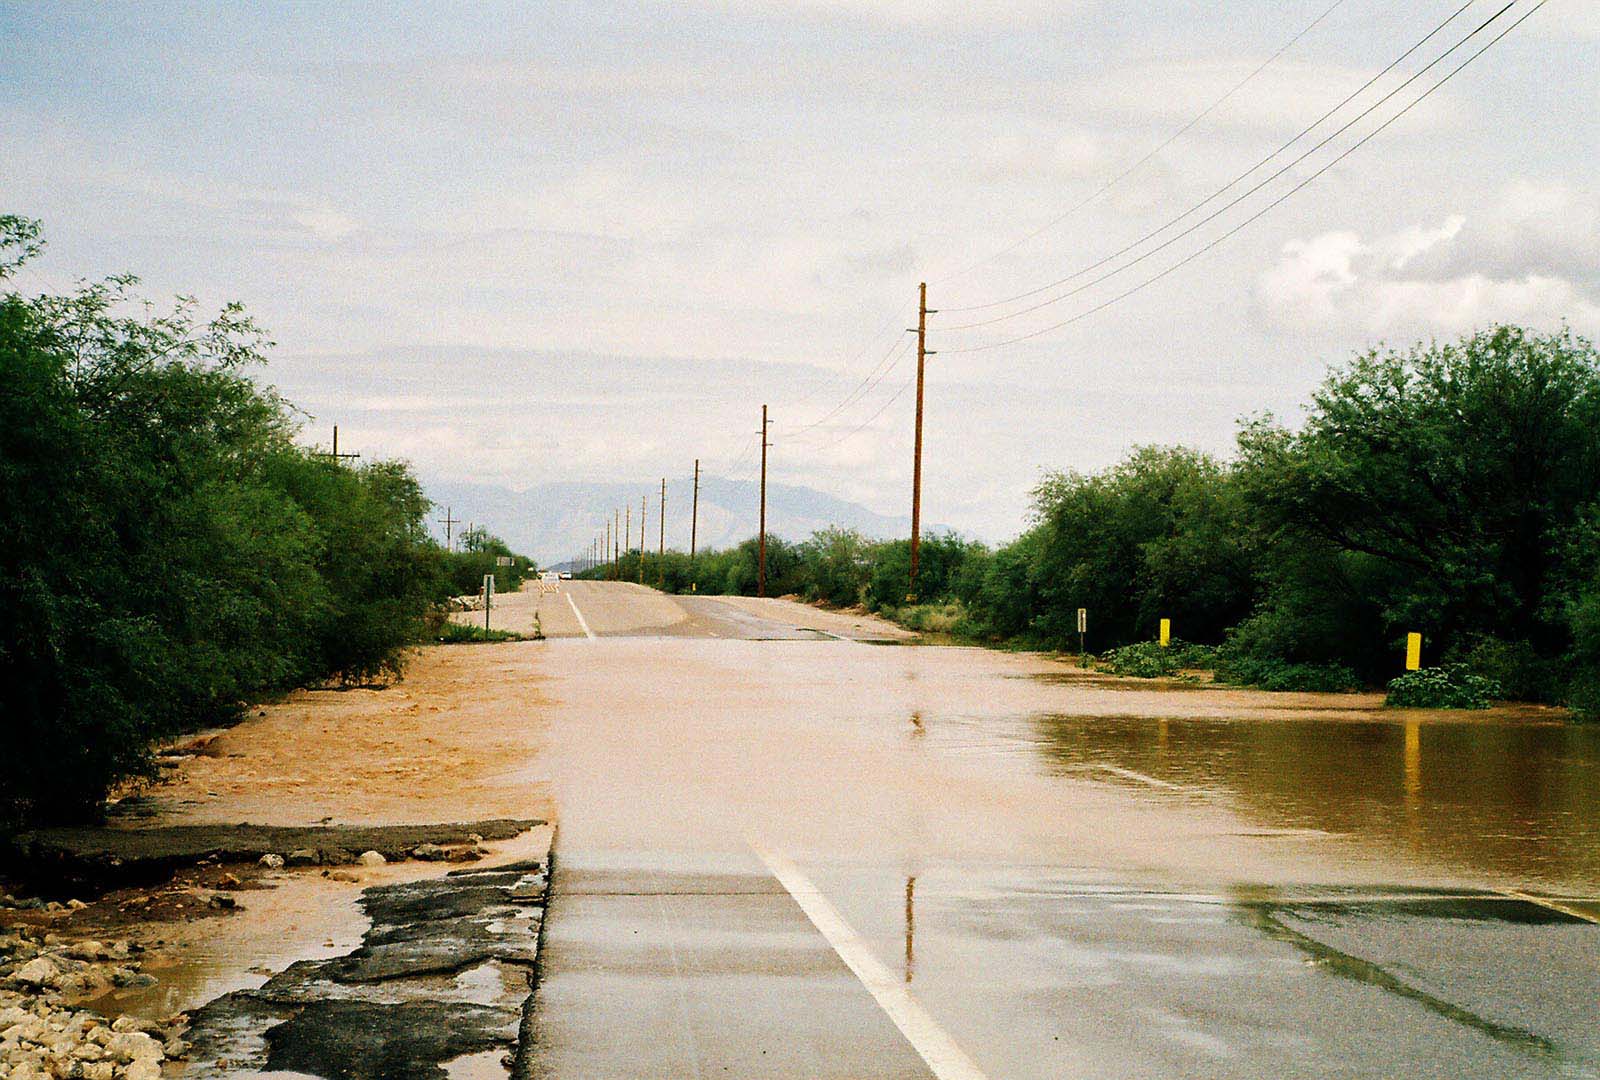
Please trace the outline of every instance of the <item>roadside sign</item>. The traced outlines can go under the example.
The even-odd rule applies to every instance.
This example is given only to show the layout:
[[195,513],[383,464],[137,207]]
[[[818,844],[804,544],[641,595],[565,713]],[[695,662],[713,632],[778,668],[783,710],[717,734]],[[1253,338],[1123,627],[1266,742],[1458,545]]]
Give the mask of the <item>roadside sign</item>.
[[496,565],[502,567],[509,567],[513,565],[513,558],[510,556],[502,555],[497,557],[496,561]]
[[1160,619],[1159,638],[1159,643],[1160,647],[1165,648],[1169,646],[1171,638],[1171,621],[1168,617]]
[[1412,632],[1407,634],[1406,667],[1407,671],[1415,671],[1420,669],[1421,663],[1422,635],[1418,632]]
[[1077,611],[1077,629],[1080,634],[1086,633],[1087,619],[1087,609],[1080,607]]

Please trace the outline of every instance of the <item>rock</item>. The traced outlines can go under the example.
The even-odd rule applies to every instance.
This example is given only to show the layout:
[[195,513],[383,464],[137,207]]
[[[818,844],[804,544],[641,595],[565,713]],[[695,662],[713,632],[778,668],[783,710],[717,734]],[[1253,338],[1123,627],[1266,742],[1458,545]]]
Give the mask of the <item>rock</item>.
[[127,1066],[123,1073],[124,1080],[159,1080],[162,1074],[160,1065],[154,1060],[141,1059],[133,1062]]
[[160,1062],[163,1056],[162,1045],[149,1035],[142,1032],[119,1032],[114,1034],[105,1046],[109,1053],[123,1063],[142,1061]]
[[242,888],[243,883],[240,878],[231,873],[224,873],[218,882],[218,888],[230,890],[236,890]]
[[79,899],[69,899],[66,906],[70,910],[75,912],[83,910],[90,906],[87,903]]
[[228,910],[232,910],[237,909],[238,905],[237,901],[233,896],[225,894],[219,893],[210,896],[208,902],[209,906],[215,909]]
[[119,987],[134,988],[142,988],[156,985],[159,980],[155,977],[146,973],[129,971],[122,969],[113,978],[114,983]]
[[450,853],[445,848],[437,844],[429,843],[424,843],[412,849],[411,854],[413,858],[424,861],[440,861],[446,859]]
[[386,864],[387,860],[384,855],[375,850],[369,850],[362,853],[358,856],[357,861],[360,865],[369,867],[376,866],[380,866]]
[[191,1048],[189,1043],[180,1038],[175,1037],[166,1041],[163,1046],[163,1052],[168,1059],[183,1059],[189,1055]]
[[65,967],[53,956],[41,955],[21,966],[12,973],[12,977],[22,983],[37,987],[45,985],[57,978],[65,971]]
[[101,942],[91,939],[73,943],[65,950],[67,955],[80,960],[91,961],[107,958],[107,951]]
[[[83,1080],[116,1080],[117,1072],[115,1065],[109,1061],[85,1062],[77,1073]],[[160,1075],[158,1066],[156,1075]]]
[[301,848],[289,852],[283,861],[289,866],[303,866],[314,865],[319,861],[316,851],[306,848]]
[[160,1029],[160,1025],[152,1021],[130,1015],[124,1015],[115,1019],[109,1027],[112,1033],[135,1032],[154,1033]]
[[285,860],[283,856],[273,853],[269,853],[261,856],[257,864],[271,870],[283,869],[285,865]]
[[346,883],[354,883],[359,881],[360,879],[357,875],[348,871],[338,870],[327,872],[326,876],[331,880]]

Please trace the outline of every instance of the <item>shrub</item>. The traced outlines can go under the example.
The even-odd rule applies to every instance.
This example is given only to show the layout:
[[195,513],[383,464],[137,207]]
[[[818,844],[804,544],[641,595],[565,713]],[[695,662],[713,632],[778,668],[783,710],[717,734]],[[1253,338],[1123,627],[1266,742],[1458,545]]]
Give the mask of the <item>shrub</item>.
[[1389,682],[1386,704],[1395,707],[1455,709],[1487,709],[1492,701],[1502,696],[1502,690],[1494,681],[1471,672],[1463,664],[1447,664],[1406,673]]
[[1164,648],[1156,641],[1135,643],[1111,650],[1101,658],[1101,667],[1114,674],[1140,678],[1153,678],[1173,675],[1183,669],[1208,669],[1215,663],[1216,649],[1210,646],[1174,641]]
[[1271,691],[1322,692],[1342,692],[1358,689],[1360,684],[1354,672],[1344,665],[1290,662],[1273,658],[1261,658],[1229,655],[1225,649],[1217,667],[1217,677],[1219,681]]

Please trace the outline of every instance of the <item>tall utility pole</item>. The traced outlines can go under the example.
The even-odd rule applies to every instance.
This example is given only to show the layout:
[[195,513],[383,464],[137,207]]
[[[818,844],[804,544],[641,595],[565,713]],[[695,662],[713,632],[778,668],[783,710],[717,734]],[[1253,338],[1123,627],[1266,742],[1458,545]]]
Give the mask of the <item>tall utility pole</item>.
[[620,531],[621,523],[621,512],[614,510],[614,514],[612,534],[612,549],[613,555],[611,576],[615,580],[620,578],[620,565],[622,536]]
[[770,422],[768,418],[768,406],[763,404],[762,428],[760,432],[761,452],[760,511],[757,597],[765,597],[766,593],[766,486],[768,449],[770,445],[767,435]]
[[[625,508],[625,528],[623,534],[624,539],[623,548],[623,556],[631,549],[632,540],[631,525],[631,502]],[[621,566],[619,559],[617,572],[618,580],[620,580]]]
[[460,523],[459,519],[454,519],[451,513],[451,509],[447,504],[447,511],[445,519],[439,519],[437,523],[442,524],[446,530],[447,546],[447,551],[453,551],[453,526]]
[[691,526],[691,537],[690,560],[692,565],[696,553],[697,531],[698,497],[700,466],[699,459],[695,459],[694,466],[693,495]]
[[658,528],[658,584],[664,586],[665,566],[664,556],[665,552],[665,545],[664,541],[665,527],[666,479],[662,479],[659,507],[660,517]]
[[644,568],[646,544],[647,506],[647,495],[641,495],[641,523],[640,546],[640,555],[638,573],[638,583],[643,586],[644,580]]
[[926,317],[930,312],[927,306],[927,284],[922,282],[919,286],[919,316],[917,329],[917,361],[912,513],[908,601],[914,601],[916,597],[920,547],[921,487],[923,445],[924,389],[925,363],[926,357],[935,354],[926,349]]

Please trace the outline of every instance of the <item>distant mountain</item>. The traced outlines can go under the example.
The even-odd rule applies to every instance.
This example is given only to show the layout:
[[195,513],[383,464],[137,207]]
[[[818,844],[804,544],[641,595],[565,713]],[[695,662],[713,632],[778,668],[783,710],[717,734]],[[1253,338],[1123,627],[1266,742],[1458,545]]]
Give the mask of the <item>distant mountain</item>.
[[[441,519],[447,506],[454,518],[484,526],[519,552],[533,556],[542,566],[555,566],[588,551],[590,542],[615,510],[630,508],[635,547],[638,543],[639,496],[648,494],[647,542],[652,551],[658,546],[659,488],[647,484],[562,482],[540,485],[520,492],[496,486],[438,482],[424,485],[428,495],[438,504]],[[855,529],[872,538],[890,538],[909,534],[909,517],[887,516],[808,487],[768,483],[768,534],[797,541],[830,526]],[[702,476],[700,485],[698,543],[700,549],[728,547],[756,534],[758,526],[759,484]],[[686,477],[668,482],[666,526],[668,546],[686,550],[689,545],[692,480]],[[433,532],[443,539],[443,526],[434,525]]]

